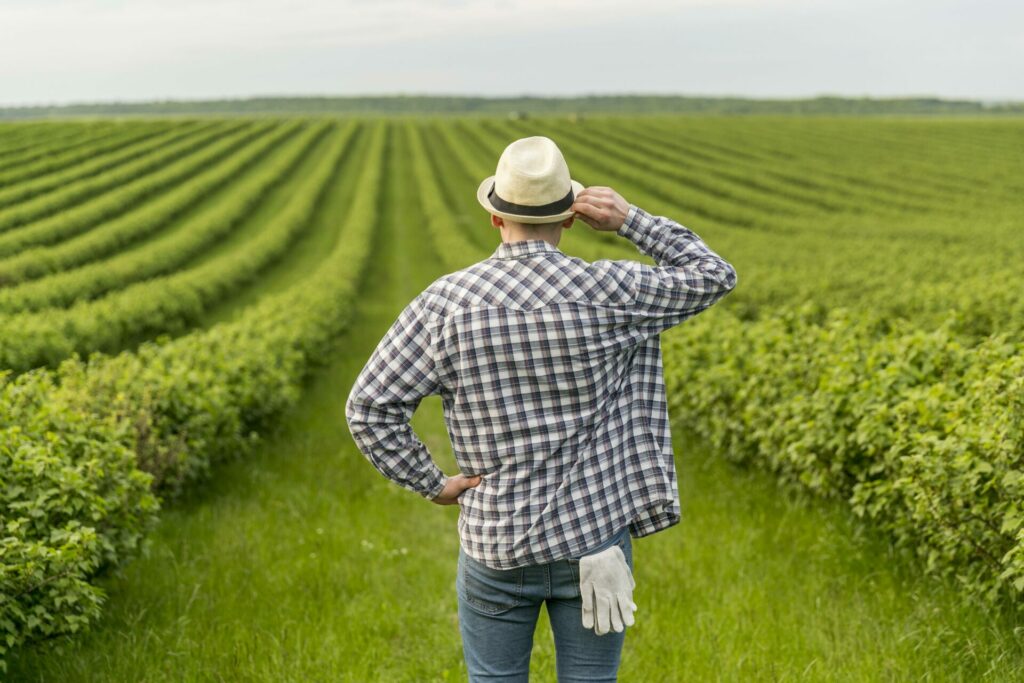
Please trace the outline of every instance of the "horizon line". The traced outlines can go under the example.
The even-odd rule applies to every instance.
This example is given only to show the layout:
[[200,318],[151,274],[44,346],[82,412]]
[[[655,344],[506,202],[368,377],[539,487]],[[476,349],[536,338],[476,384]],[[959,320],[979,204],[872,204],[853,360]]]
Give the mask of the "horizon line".
[[240,102],[259,100],[296,100],[337,99],[341,100],[419,98],[491,100],[496,101],[523,99],[546,100],[568,100],[614,98],[638,98],[736,100],[758,102],[787,102],[824,99],[886,101],[928,100],[950,103],[976,103],[984,105],[1024,105],[1024,99],[993,97],[954,97],[928,93],[914,93],[897,95],[847,94],[823,92],[804,95],[759,96],[755,95],[647,92],[602,92],[559,95],[527,93],[509,94],[472,94],[452,92],[411,92],[395,91],[383,93],[327,94],[268,94],[236,95],[207,97],[121,98],[23,103],[0,103],[0,110],[25,109],[177,103]]

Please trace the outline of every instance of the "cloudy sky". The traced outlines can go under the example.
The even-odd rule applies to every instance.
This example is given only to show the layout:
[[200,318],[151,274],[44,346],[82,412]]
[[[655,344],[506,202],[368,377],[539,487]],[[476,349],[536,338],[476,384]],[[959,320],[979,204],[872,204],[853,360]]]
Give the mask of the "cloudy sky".
[[504,95],[571,95],[601,93],[663,93],[781,97],[827,94],[888,96],[911,95],[1024,100],[1024,2],[1017,0],[529,0],[93,0],[0,0],[0,105],[286,95],[418,93]]

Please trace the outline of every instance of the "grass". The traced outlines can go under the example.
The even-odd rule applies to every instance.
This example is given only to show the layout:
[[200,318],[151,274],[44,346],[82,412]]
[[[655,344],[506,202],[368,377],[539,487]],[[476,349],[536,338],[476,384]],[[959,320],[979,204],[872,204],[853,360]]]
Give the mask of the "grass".
[[[317,373],[304,397],[254,457],[223,464],[211,479],[165,509],[147,554],[101,582],[110,594],[101,623],[87,634],[27,649],[11,660],[10,678],[17,681],[428,681],[465,679],[458,629],[454,583],[457,556],[456,507],[439,508],[385,481],[353,446],[344,420],[344,401],[360,367],[400,310],[442,270],[421,225],[408,164],[393,164],[375,253],[354,326],[339,340],[331,363]],[[628,633],[621,672],[622,681],[1012,681],[1024,676],[1024,651],[1011,623],[964,602],[950,585],[926,578],[844,509],[781,491],[766,474],[737,470],[676,432],[683,521],[678,527],[635,542],[638,624]],[[423,401],[412,423],[447,472],[455,471],[438,396]],[[541,617],[532,665],[535,680],[554,680],[554,648],[545,617]]]

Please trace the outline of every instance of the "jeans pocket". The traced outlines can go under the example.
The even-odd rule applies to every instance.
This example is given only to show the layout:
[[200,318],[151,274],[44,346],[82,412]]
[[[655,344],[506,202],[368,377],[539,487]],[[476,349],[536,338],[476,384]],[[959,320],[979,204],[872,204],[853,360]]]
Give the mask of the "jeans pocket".
[[631,570],[632,570],[632,544],[631,537],[628,531],[616,541],[616,545],[618,545],[622,551]]
[[582,595],[580,583],[580,576],[579,559],[571,558],[567,560],[568,567],[570,571],[575,594],[575,598],[582,598]]
[[488,615],[496,615],[508,611],[522,603],[524,567],[507,570],[499,570],[490,568],[462,554],[459,569],[461,584],[460,596],[473,608]]

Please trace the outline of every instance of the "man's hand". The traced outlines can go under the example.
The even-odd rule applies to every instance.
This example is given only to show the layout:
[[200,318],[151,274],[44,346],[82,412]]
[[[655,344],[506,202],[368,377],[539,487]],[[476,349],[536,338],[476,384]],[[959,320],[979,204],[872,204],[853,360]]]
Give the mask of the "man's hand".
[[579,561],[582,604],[582,621],[584,628],[594,630],[597,635],[603,635],[612,630],[622,632],[625,627],[635,625],[634,612],[637,608],[632,599],[632,592],[635,587],[635,582],[623,552],[618,545],[614,545],[598,553],[581,557]]
[[481,481],[480,475],[469,477],[460,473],[460,474],[448,478],[441,493],[431,501],[440,505],[448,505],[457,504],[459,496],[467,489],[477,486]]
[[625,199],[610,187],[593,186],[585,188],[576,195],[574,203],[571,208],[576,213],[576,217],[585,222],[597,231],[616,231],[624,224],[630,205]]

